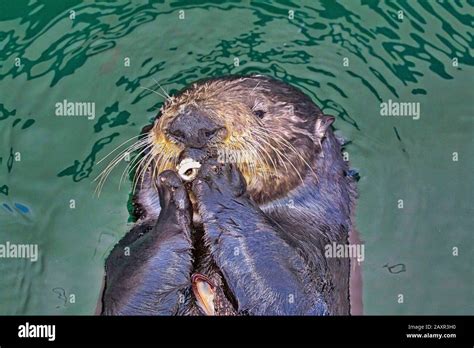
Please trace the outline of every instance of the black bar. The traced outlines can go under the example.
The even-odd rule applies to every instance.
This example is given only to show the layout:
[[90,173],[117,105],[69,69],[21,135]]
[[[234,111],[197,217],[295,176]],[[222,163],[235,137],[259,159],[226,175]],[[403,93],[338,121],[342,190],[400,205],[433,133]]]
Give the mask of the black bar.
[[[473,316],[371,316],[349,317],[103,317],[79,316],[0,316],[0,347],[5,348],[18,345],[30,345],[87,344],[110,345],[124,344],[135,346],[150,344],[157,346],[183,344],[191,345],[200,344],[271,344],[284,344],[290,346],[305,344],[317,345],[323,344],[397,344],[406,343],[414,345],[474,346],[474,323]],[[50,342],[47,338],[19,338],[19,327],[27,323],[37,325],[55,325],[55,340]],[[423,336],[427,334],[447,334],[452,336],[438,338]],[[407,337],[407,335],[419,334],[423,337]]]

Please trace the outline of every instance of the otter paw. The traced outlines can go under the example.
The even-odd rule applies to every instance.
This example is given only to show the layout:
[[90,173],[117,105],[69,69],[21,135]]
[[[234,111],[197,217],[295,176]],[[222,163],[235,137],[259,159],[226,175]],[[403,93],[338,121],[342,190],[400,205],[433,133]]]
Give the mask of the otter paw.
[[193,181],[192,190],[198,203],[198,208],[204,224],[206,234],[210,239],[219,234],[218,229],[225,229],[228,224],[237,219],[243,214],[249,214],[255,210],[249,197],[246,193],[246,185],[245,180],[236,166],[229,164],[225,164],[214,162],[210,162],[204,164],[201,168],[197,178]]
[[160,214],[159,220],[163,219],[170,218],[179,224],[183,228],[189,229],[192,219],[192,208],[187,191],[182,181],[179,177],[178,174],[170,170],[166,170],[159,175],[156,181],[162,211]]
[[223,195],[231,197],[241,197],[246,191],[246,183],[244,178],[238,168],[234,164],[228,163],[220,163],[216,161],[209,161],[203,164],[196,179],[193,183],[193,191],[198,197],[211,194],[218,195]]

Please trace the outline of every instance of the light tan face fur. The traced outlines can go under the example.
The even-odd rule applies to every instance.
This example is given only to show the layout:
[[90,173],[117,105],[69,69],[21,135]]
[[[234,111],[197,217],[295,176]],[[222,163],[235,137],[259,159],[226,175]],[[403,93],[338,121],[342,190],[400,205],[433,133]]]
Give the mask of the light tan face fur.
[[310,164],[316,151],[313,128],[315,117],[307,119],[296,112],[294,103],[288,102],[284,95],[275,95],[267,81],[262,81],[256,78],[242,78],[233,80],[216,80],[193,85],[182,93],[167,100],[160,111],[161,115],[156,121],[148,136],[152,144],[148,166],[152,166],[152,174],[156,175],[167,169],[176,170],[179,156],[186,147],[167,135],[167,128],[174,119],[188,108],[197,108],[227,130],[226,134],[216,142],[212,142],[206,146],[216,153],[219,161],[236,163],[246,180],[248,191],[256,201],[262,202],[276,195],[285,193],[300,183],[304,176],[312,172]]

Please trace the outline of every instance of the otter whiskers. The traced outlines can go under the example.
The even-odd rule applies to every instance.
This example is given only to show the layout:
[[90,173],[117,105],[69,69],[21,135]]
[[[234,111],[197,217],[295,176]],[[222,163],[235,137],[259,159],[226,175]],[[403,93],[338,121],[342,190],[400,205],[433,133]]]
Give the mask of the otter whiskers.
[[[123,150],[111,160],[109,164],[104,168],[94,180],[94,182],[98,181],[95,191],[99,197],[106,180],[114,168],[121,162],[126,158],[127,158],[134,152],[138,150],[143,152],[146,148],[151,146],[152,144],[148,136],[143,137],[145,138],[140,139],[134,143]],[[98,162],[99,164],[103,161],[114,152],[116,151],[126,143],[143,135],[139,135],[129,139],[117,147],[107,155]],[[136,160],[136,157],[132,162]]]
[[169,94],[160,84],[155,78],[152,78],[156,84],[162,91],[165,94],[162,94],[154,90],[147,87],[140,86],[141,89],[144,89],[153,93],[165,99],[165,102],[171,102],[173,98],[169,95]]
[[289,142],[289,141],[279,134],[273,134],[273,136],[277,136],[278,139],[280,139],[282,145],[286,147],[294,153],[306,166],[314,175],[317,179],[317,176],[315,172],[311,166],[310,165],[299,152],[294,146],[294,145]]
[[[292,161],[284,154],[279,150],[283,151],[282,146],[286,148],[296,155],[299,160],[313,173],[316,178],[318,178],[314,170],[304,158],[297,150],[289,141],[279,134],[273,133],[271,138],[268,133],[262,129],[256,129],[255,133],[263,136],[267,139],[261,141],[274,142],[276,146],[271,145],[273,144],[267,143],[268,147],[269,145],[276,152],[277,156],[281,159],[280,155],[285,157],[286,161],[282,161],[282,163],[286,169],[285,162],[288,162],[294,169],[302,182],[302,177],[300,171],[296,169]],[[278,138],[273,138],[276,136]],[[280,150],[277,148],[280,147]]]
[[171,100],[172,98],[169,94],[161,85],[155,78],[152,78],[161,90],[162,90],[166,97],[166,99]]
[[[295,172],[298,176],[303,183],[303,181],[302,177],[299,171],[289,158],[283,153],[279,150],[277,146],[274,146],[271,142],[266,140],[264,136],[259,139],[266,144],[268,146],[276,153],[282,164],[285,168],[286,172],[288,172],[288,170],[287,163],[292,166]],[[261,135],[262,135],[266,134],[262,132]],[[260,131],[256,131],[257,134]]]
[[158,95],[159,96],[165,99],[166,101],[168,98],[166,96],[160,93],[159,93],[156,91],[146,87],[140,86],[141,89],[144,89]]
[[99,164],[107,158],[113,153],[119,149],[121,147],[127,143],[143,135],[140,134],[139,135],[132,137],[125,141],[121,144],[116,147],[105,156],[96,163]]
[[145,146],[144,147],[135,157],[133,161],[130,161],[130,162],[126,167],[122,173],[119,184],[119,190],[120,188],[126,173],[130,174],[130,173],[134,171],[141,162],[140,156],[142,156],[147,150],[148,152],[153,145],[153,144],[150,143]]

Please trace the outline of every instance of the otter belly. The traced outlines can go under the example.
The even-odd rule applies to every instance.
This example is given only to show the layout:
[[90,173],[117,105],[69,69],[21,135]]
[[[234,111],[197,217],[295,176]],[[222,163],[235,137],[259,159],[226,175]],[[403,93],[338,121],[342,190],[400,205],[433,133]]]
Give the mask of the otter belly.
[[194,315],[205,315],[228,316],[237,315],[235,301],[226,284],[222,274],[212,259],[209,249],[204,240],[204,232],[201,223],[194,225],[193,236],[193,247],[194,245],[193,255],[194,259],[193,264],[194,269],[191,277],[192,289],[191,296],[194,303],[193,307],[189,314]]

